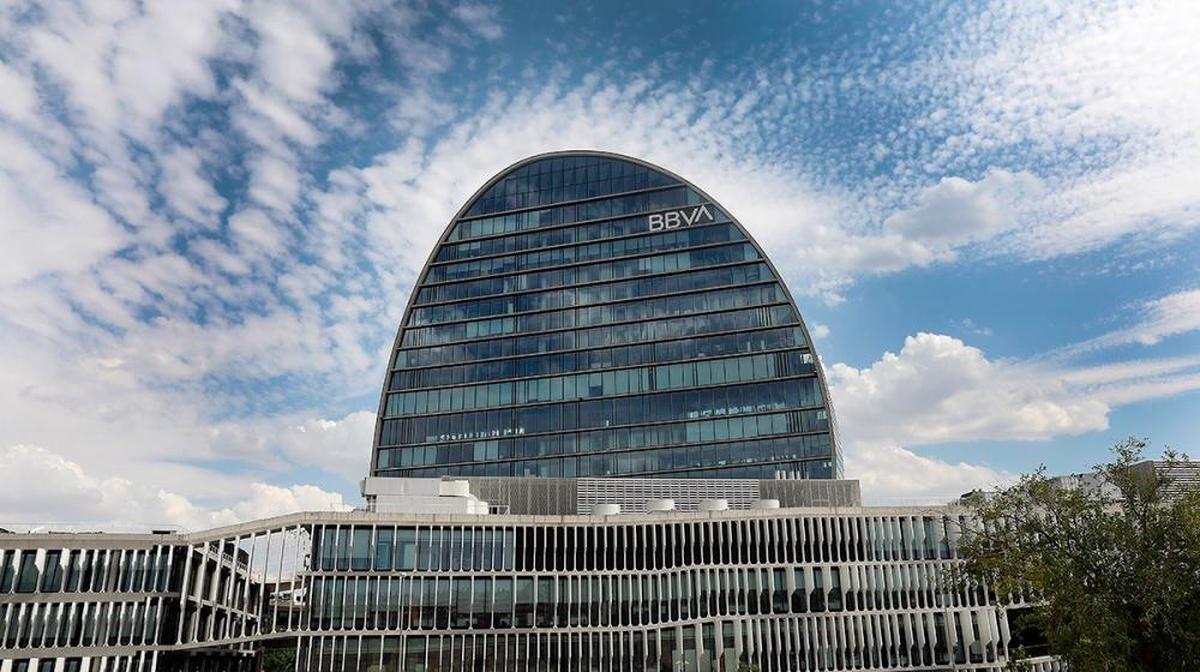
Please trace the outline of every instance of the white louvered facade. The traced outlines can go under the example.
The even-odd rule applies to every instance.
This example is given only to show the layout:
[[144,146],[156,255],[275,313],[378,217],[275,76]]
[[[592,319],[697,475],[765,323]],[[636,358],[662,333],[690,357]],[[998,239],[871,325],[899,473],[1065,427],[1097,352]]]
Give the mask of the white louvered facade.
[[985,588],[959,590],[948,583],[963,513],[960,509],[851,508],[682,512],[620,516],[406,515],[370,513],[300,514],[203,533],[183,535],[1,535],[0,672],[97,670],[239,669],[253,665],[253,651],[281,645],[296,653],[296,670],[735,670],[740,660],[764,670],[864,670],[1003,669],[1010,635],[1006,613]]
[[596,504],[619,504],[623,513],[646,513],[646,502],[656,499],[670,499],[674,501],[676,508],[682,511],[695,511],[703,500],[725,499],[731,509],[746,509],[760,499],[759,481],[751,479],[615,479],[585,478],[578,480],[576,510],[582,514],[591,514]]

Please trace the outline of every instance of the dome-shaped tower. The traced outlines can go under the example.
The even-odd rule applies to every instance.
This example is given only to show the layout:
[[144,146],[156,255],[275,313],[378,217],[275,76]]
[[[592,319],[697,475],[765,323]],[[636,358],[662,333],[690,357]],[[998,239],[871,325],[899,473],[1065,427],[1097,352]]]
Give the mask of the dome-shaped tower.
[[486,183],[453,218],[421,272],[398,332],[380,404],[371,465],[372,476],[638,476],[771,478],[778,470],[813,478],[839,478],[841,467],[825,381],[805,325],[781,277],[745,229],[701,190],[672,173],[633,158],[590,150],[537,155],[512,165]]

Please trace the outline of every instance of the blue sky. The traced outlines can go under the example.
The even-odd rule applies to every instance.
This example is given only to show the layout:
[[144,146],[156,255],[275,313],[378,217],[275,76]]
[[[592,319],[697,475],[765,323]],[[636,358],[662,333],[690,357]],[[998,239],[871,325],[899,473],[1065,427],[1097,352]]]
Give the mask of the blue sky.
[[290,510],[355,505],[388,348],[416,273],[451,214],[489,176],[524,156],[555,149],[592,148],[638,155],[690,178],[729,208],[767,248],[799,300],[832,381],[848,468],[871,503],[934,503],[1045,464],[1054,472],[1083,470],[1105,458],[1110,444],[1131,433],[1187,450],[1200,429],[1200,190],[1199,12],[1195,3],[1101,3],[1065,8],[978,3],[693,3],[323,4],[233,0],[154,3],[104,2],[9,3],[0,10],[0,463],[0,520],[204,526]]

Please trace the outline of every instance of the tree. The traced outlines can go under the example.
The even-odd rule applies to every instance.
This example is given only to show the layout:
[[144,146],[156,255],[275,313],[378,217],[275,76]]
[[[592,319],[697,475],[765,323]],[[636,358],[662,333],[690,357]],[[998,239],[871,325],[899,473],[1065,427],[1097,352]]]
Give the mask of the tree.
[[296,652],[294,647],[288,646],[285,648],[274,648],[266,650],[263,654],[262,664],[261,668],[262,672],[290,672],[295,669],[295,660]]
[[1172,489],[1169,468],[1193,465],[1185,457],[1166,450],[1164,471],[1134,467],[1148,444],[1132,437],[1113,447],[1114,461],[1093,468],[1094,485],[1067,488],[1046,477],[1044,467],[993,495],[967,498],[975,517],[965,530],[961,547],[964,580],[987,586],[1002,604],[1012,604],[1022,596],[1032,604],[1027,623],[1017,623],[1015,628],[1032,625],[1040,629],[1053,653],[1060,656],[1073,672],[1157,672],[1195,670],[1200,658],[1200,491]]

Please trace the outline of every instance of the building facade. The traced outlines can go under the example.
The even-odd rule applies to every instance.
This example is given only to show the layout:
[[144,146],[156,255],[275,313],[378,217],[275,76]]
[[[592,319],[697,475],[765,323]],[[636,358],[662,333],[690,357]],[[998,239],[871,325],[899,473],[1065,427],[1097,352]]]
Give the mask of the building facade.
[[841,462],[826,385],[809,334],[780,276],[746,230],[709,196],[680,177],[636,159],[595,152],[567,152],[531,157],[501,172],[481,188],[451,221],[421,272],[400,326],[379,407],[371,474],[410,477],[466,476],[771,478],[777,471],[803,478],[840,478]]
[[282,652],[295,670],[474,670],[733,671],[743,662],[765,670],[1001,670],[1008,660],[1008,615],[984,586],[966,589],[949,580],[964,510],[949,508],[924,510],[851,507],[840,511],[823,508],[569,516],[343,513],[304,513],[193,534],[137,535],[0,534],[0,672],[102,672],[107,670],[254,669],[268,650]]
[[[1200,490],[1200,464],[1190,460],[1169,461],[1163,460],[1144,460],[1131,465],[1132,474],[1147,481],[1157,480],[1163,483],[1162,494],[1169,499],[1176,499]],[[1122,495],[1117,487],[1098,474],[1092,472],[1058,476],[1051,479],[1055,486],[1066,489],[1081,489],[1113,499],[1120,499]]]
[[1014,641],[1008,614],[987,588],[952,581],[964,511],[953,507],[894,509],[861,507],[857,482],[840,480],[841,460],[827,387],[808,332],[780,276],[742,226],[706,194],[676,175],[634,159],[589,151],[534,156],[507,169],[484,185],[454,217],[421,273],[396,338],[381,396],[364,511],[296,514],[198,533],[129,534],[0,533],[0,672],[155,672],[159,670],[472,671],[734,672],[749,664],[765,672],[805,670],[1002,670]]

